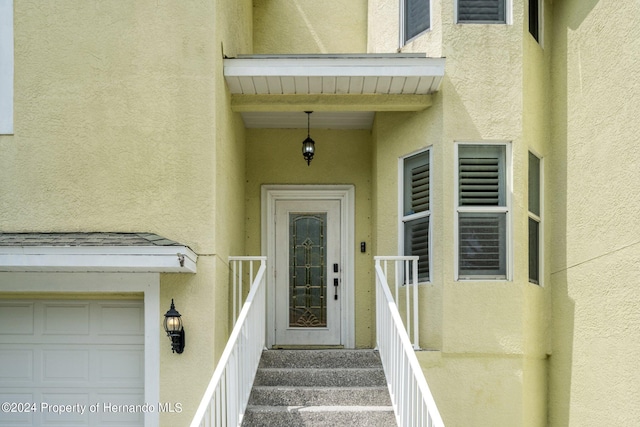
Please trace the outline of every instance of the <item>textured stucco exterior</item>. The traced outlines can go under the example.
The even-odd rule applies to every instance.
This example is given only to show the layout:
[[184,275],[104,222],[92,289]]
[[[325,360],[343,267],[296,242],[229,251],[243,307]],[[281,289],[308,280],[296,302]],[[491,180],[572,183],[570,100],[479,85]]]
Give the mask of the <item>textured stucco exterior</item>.
[[[420,361],[446,426],[543,426],[640,425],[640,378],[635,357],[640,350],[640,266],[640,229],[635,221],[640,208],[640,154],[630,146],[640,132],[636,103],[640,93],[640,9],[636,0],[543,0],[542,44],[528,34],[528,1],[509,0],[508,24],[459,24],[454,21],[456,1],[431,0],[431,28],[400,47],[400,0],[215,0],[200,2],[14,2],[14,133],[0,136],[0,232],[118,231],[155,233],[189,246],[198,255],[197,274],[160,274],[160,308],[167,309],[173,297],[186,325],[187,346],[183,355],[173,355],[163,331],[160,338],[160,401],[182,403],[183,412],[160,415],[161,426],[188,425],[225,345],[231,326],[228,256],[262,254],[261,186],[279,184],[353,185],[355,190],[354,279],[356,348],[376,347],[373,255],[399,255],[399,158],[426,149],[431,149],[432,281],[420,285]],[[399,51],[447,58],[442,84],[420,111],[377,111],[370,130],[311,129],[317,154],[308,167],[299,150],[307,129],[247,129],[223,78],[223,58],[246,54],[394,53]],[[507,280],[456,280],[455,201],[456,143],[507,143],[510,155],[509,270]],[[528,281],[528,152],[542,158],[543,178],[541,285]],[[292,105],[265,95],[245,102],[243,108],[288,112]],[[347,112],[350,105],[375,105],[364,96],[345,98],[337,94],[321,108]],[[43,296],[71,298],[142,298],[141,294],[98,293]],[[317,96],[291,95],[287,100],[308,106]],[[42,298],[28,293],[2,293],[0,298]],[[359,242],[367,242],[367,252],[360,253]]]
[[[373,272],[371,242],[371,151],[370,132],[366,130],[339,131],[333,130],[312,129],[311,134],[316,143],[316,153],[310,167],[301,158],[301,142],[306,138],[306,130],[252,129],[247,131],[246,219],[247,235],[246,245],[248,253],[261,253],[261,186],[267,184],[296,184],[353,185],[355,192],[355,219],[354,242],[347,242],[355,254],[355,283],[343,283],[342,292],[346,292],[346,286],[354,287],[355,307],[355,344],[357,348],[373,348],[375,344],[375,309]],[[359,242],[365,242],[368,250],[364,253],[360,253]]]
[[552,349],[549,380],[550,424],[576,426],[605,424],[630,426],[640,424],[640,411],[637,403],[640,396],[640,379],[635,355],[640,351],[639,311],[640,297],[639,287],[640,229],[637,224],[640,201],[637,190],[640,185],[640,154],[632,147],[640,129],[636,105],[640,89],[639,83],[640,33],[637,25],[640,15],[638,3],[601,1],[554,1],[552,67],[553,111],[551,133],[552,144],[548,176],[557,198],[551,208],[551,236],[550,285],[553,303]]
[[[461,25],[453,23],[454,2],[434,2],[432,9],[432,28],[401,48],[403,52],[422,51],[446,57],[447,63],[442,88],[433,98],[433,106],[421,113],[378,113],[374,127],[374,230],[378,237],[376,254],[393,254],[398,252],[398,227],[397,207],[398,187],[398,159],[422,148],[431,147],[433,159],[431,174],[433,267],[432,281],[421,288],[421,346],[432,351],[419,356],[446,423],[454,425],[545,425],[545,395],[524,393],[544,383],[546,354],[539,340],[529,340],[529,329],[536,329],[547,320],[531,314],[544,300],[544,290],[528,282],[527,271],[527,234],[527,164],[529,145],[527,139],[539,139],[538,135],[529,136],[524,128],[526,91],[523,74],[529,60],[523,48],[527,36],[523,3],[514,1],[511,25]],[[512,178],[512,249],[513,259],[510,281],[455,281],[454,254],[455,159],[454,147],[457,142],[504,142],[511,146]],[[397,32],[391,10],[397,11],[397,2],[370,2],[369,42],[374,44],[381,34]],[[461,399],[460,381],[465,383],[465,397]],[[398,48],[387,39],[384,49]],[[373,45],[368,50],[379,51],[380,47]]]
[[160,397],[163,402],[182,402],[183,413],[161,415],[161,425],[186,425],[192,417],[229,334],[228,290],[214,284],[228,282],[227,255],[243,253],[244,221],[232,212],[244,211],[244,159],[244,127],[240,118],[228,109],[229,99],[222,77],[222,43],[228,51],[251,51],[251,1],[231,1],[200,3],[134,2],[80,3],[76,2],[14,3],[15,72],[14,135],[0,136],[0,231],[151,231],[186,244],[198,254],[198,275],[162,274],[160,281],[160,306],[167,309],[172,297],[182,313],[187,333],[187,351],[177,358],[162,331],[160,351]]
[[254,54],[317,54],[340,53],[365,53],[367,44],[366,38],[367,30],[367,0],[325,0],[321,1],[309,0],[253,0],[253,20],[254,30],[253,34]]

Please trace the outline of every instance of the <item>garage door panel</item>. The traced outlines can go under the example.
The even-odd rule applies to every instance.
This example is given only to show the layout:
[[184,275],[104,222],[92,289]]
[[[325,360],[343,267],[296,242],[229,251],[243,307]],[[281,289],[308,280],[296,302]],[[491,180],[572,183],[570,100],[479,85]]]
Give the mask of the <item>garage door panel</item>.
[[34,304],[30,303],[23,303],[11,301],[0,302],[0,325],[3,325],[2,335],[32,335],[34,332]]
[[124,306],[115,306],[111,304],[100,304],[98,307],[100,321],[98,335],[144,335],[144,308],[138,305]]
[[48,335],[89,335],[90,330],[89,311],[89,304],[67,304],[43,303],[43,334]]
[[43,366],[42,380],[45,387],[47,382],[63,383],[74,382],[81,382],[88,383],[90,379],[89,370],[89,366],[90,350],[78,350],[62,349],[60,350],[45,350],[42,352]]
[[0,351],[0,378],[6,381],[19,382],[32,382],[34,378],[34,374],[33,370],[34,366],[34,350],[15,348],[16,349],[5,348]]
[[[144,405],[143,397],[139,394],[127,393],[102,393],[97,396],[97,401],[102,402],[98,417],[100,425],[110,425],[115,424],[120,426],[120,423],[126,423],[133,426],[140,426],[143,422],[144,413],[140,406],[136,408],[136,405]],[[153,410],[158,410],[155,406]]]
[[131,349],[129,350],[112,350],[99,352],[99,367],[97,380],[102,384],[110,384],[115,382],[121,385],[129,384],[138,385],[144,380],[144,358],[142,352],[138,349]]
[[42,402],[46,402],[46,406],[40,406],[41,426],[72,426],[76,425],[89,426],[89,410],[87,409],[82,413],[80,407],[89,408],[90,397],[88,393],[75,393],[71,392],[65,393],[50,393],[42,393]]
[[[33,414],[26,412],[10,412],[0,411],[0,426],[6,427],[29,426],[33,425]],[[0,402],[12,402],[24,404],[35,402],[35,397],[33,393],[0,393]]]

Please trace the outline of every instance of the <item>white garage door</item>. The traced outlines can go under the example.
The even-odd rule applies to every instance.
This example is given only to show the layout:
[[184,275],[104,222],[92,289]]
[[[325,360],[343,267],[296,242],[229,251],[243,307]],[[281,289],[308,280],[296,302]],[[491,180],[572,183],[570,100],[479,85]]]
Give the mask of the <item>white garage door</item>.
[[144,402],[144,312],[143,301],[101,300],[0,300],[0,309],[0,426],[143,426],[144,414],[139,408]]

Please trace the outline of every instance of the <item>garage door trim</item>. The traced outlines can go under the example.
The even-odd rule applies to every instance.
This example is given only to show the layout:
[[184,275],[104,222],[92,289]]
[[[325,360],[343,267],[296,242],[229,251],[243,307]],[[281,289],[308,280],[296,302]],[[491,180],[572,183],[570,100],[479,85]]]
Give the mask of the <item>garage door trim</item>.
[[[159,273],[38,273],[26,272],[22,273],[8,272],[1,272],[0,277],[0,292],[20,293],[22,297],[27,297],[26,293],[60,293],[60,299],[66,294],[81,293],[123,293],[144,294],[144,377],[145,401],[149,403],[159,402],[159,378],[160,324],[158,317],[160,312],[159,295],[159,286],[160,280]],[[145,427],[151,427],[159,425],[159,414],[155,412],[146,412],[145,417]]]

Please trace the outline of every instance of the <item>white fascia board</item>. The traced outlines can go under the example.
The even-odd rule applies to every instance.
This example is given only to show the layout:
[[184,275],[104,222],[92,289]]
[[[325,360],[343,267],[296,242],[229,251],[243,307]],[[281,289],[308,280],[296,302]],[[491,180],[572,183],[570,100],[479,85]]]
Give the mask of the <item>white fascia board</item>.
[[329,56],[325,57],[313,56],[247,56],[236,58],[225,58],[224,63],[224,75],[232,77],[267,76],[279,76],[294,77],[298,76],[321,77],[361,77],[376,76],[380,77],[409,76],[444,76],[445,58],[429,58],[422,56],[351,56],[345,57]]
[[36,247],[0,247],[0,271],[27,272],[124,272],[153,272],[196,273],[197,256],[192,250],[185,246],[162,246],[154,247],[142,246],[68,247],[48,246]]

